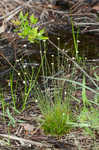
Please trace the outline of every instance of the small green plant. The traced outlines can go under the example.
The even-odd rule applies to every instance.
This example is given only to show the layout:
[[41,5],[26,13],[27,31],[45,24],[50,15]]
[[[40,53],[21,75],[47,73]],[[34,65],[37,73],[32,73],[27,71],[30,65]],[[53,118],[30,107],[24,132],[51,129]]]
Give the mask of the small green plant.
[[42,127],[44,130],[46,134],[56,135],[60,136],[65,134],[69,132],[72,127],[73,126],[68,123],[71,121],[70,111],[69,113],[68,111],[65,104],[58,104],[60,103],[56,104],[55,103],[54,107],[50,108],[50,109],[47,113],[43,114],[44,116],[44,121]]
[[38,20],[39,19],[35,18],[33,14],[30,16],[29,16],[27,12],[24,16],[22,12],[22,10],[19,15],[19,19],[17,20],[12,20],[12,22],[15,26],[16,25],[15,33],[16,31],[17,33],[20,37],[24,39],[27,38],[28,41],[32,43],[37,42],[41,40],[46,40],[49,38],[45,36],[44,37],[45,30],[43,29],[39,30],[39,27],[37,26]]
[[74,45],[74,54],[76,61],[77,59],[78,64],[82,59],[79,55],[79,46],[78,48],[79,44],[78,46],[79,40],[78,41],[79,33],[79,29],[78,27],[77,34],[75,34],[74,25],[71,17],[72,29],[72,33]]
[[78,119],[80,123],[80,124],[84,124],[82,126],[84,129],[85,133],[90,134],[88,135],[94,136],[94,131],[93,133],[92,129],[95,130],[99,130],[99,114],[98,110],[93,107],[90,100],[89,101],[86,94],[85,81],[85,75],[83,78],[82,96],[82,99],[83,105],[79,116]]
[[66,101],[67,100],[62,101],[62,95],[61,97],[62,91],[62,89],[60,92],[60,89],[54,89],[53,98],[54,100],[51,99],[50,93],[46,91],[46,92],[45,96],[38,88],[38,96],[37,98],[39,107],[43,115],[43,119],[41,120],[42,126],[42,128],[46,134],[57,135],[57,136],[61,136],[69,132],[72,128],[72,122],[71,124],[69,123],[73,121],[72,112],[70,110],[69,103],[68,105],[69,101],[68,100]]
[[[30,74],[29,71],[25,65],[23,66],[20,61],[20,73],[18,77],[17,76],[17,80],[14,86],[13,81],[14,81],[13,77],[14,79],[13,75],[14,77],[14,72],[11,72],[10,77],[10,86],[11,90],[12,102],[14,103],[12,103],[14,107],[13,107],[17,114],[18,109],[17,111],[18,107],[19,109],[20,103],[21,105],[21,111],[25,111],[24,110],[26,107],[27,102],[31,92],[33,89],[36,83],[36,81],[40,70],[40,68],[35,76],[34,72],[34,68],[32,66],[31,69]],[[20,89],[19,97],[18,98],[17,94]],[[20,101],[18,104],[18,99],[20,99]],[[22,76],[21,80],[20,81],[20,76]],[[20,88],[20,84],[21,82],[21,86]]]
[[80,119],[78,119],[80,123],[81,125],[82,123],[82,128],[83,128],[85,133],[89,134],[90,136],[94,136],[94,132],[95,130],[99,130],[99,114],[98,110],[97,110],[93,107],[92,107],[89,109],[85,108],[87,109],[84,108],[80,113],[79,117],[78,118]]
[[[26,104],[29,97],[30,93],[33,89],[35,86],[36,82],[36,78],[34,79],[33,80],[34,73],[34,69],[32,69],[32,73],[30,78],[28,80],[26,74],[24,77],[24,82],[23,80],[24,86],[24,96],[22,98],[23,100],[22,111],[26,108]],[[29,75],[29,74],[28,73],[28,75]],[[27,83],[28,83],[28,84],[27,85]]]

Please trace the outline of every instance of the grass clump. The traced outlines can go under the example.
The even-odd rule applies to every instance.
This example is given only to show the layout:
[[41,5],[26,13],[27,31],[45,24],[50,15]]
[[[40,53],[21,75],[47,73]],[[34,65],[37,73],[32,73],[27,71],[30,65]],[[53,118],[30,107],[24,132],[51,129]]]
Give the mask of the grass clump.
[[[74,120],[72,112],[70,109],[69,99],[67,96],[63,101],[62,96],[62,89],[58,89],[54,87],[53,93],[47,92],[47,90],[45,94],[38,89],[38,93],[37,91],[38,97],[37,96],[38,101],[38,105],[41,111],[43,118],[41,121],[42,127],[42,128],[46,134],[49,134],[54,136],[58,135],[56,136],[61,136],[67,133],[69,133],[69,132],[72,128],[72,123]],[[52,95],[52,97],[51,98],[51,93]]]
[[67,107],[64,103],[62,104],[58,103],[53,106],[55,107],[50,107],[50,109],[48,110],[49,111],[43,114],[44,118],[44,121],[42,127],[44,130],[46,134],[56,135],[60,136],[65,134],[69,132],[72,127],[73,126],[68,123],[71,121],[71,115],[67,108]]

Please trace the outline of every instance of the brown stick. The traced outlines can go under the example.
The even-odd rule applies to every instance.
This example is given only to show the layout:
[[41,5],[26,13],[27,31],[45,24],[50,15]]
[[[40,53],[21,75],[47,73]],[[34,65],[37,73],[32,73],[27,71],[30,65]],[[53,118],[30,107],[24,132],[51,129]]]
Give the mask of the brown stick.
[[13,69],[18,73],[18,69],[17,71],[15,68],[9,61],[4,54],[0,51],[0,56],[2,56]]

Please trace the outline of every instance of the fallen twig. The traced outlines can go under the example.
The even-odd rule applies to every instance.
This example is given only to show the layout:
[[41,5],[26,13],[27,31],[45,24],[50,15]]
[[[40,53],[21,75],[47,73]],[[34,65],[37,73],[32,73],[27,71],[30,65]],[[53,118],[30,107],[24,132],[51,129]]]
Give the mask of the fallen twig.
[[0,134],[1,137],[7,138],[11,140],[15,140],[19,141],[22,146],[25,146],[27,144],[31,145],[29,144],[34,145],[35,145],[39,147],[44,147],[42,146],[49,147],[49,145],[47,144],[42,143],[34,141],[29,140],[22,138],[12,135],[2,134]]

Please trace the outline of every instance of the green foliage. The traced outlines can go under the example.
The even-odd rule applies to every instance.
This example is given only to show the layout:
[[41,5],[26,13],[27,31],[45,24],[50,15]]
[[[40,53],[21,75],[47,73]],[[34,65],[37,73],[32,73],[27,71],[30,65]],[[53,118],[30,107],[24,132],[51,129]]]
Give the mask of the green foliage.
[[[26,104],[29,97],[30,93],[33,89],[36,83],[35,84],[36,80],[37,79],[33,80],[34,73],[34,69],[32,69],[31,77],[29,78],[29,82],[26,78],[28,77],[24,76],[24,96],[22,96],[23,101],[22,110],[22,111],[26,108]],[[28,82],[28,86],[27,84]],[[28,73],[28,75],[29,75],[29,74]]]
[[9,108],[7,106],[6,112],[8,116],[9,120],[8,126],[13,125],[11,126],[15,127],[16,121],[10,112]]
[[72,127],[73,126],[68,123],[72,120],[71,119],[70,112],[68,110],[66,104],[65,104],[58,103],[53,106],[55,107],[50,107],[49,111],[46,113],[44,113],[44,122],[42,127],[44,130],[46,134],[56,135],[60,136],[64,134],[69,132]]
[[90,134],[88,135],[94,136],[93,132],[94,133],[93,131],[92,133],[92,129],[97,130],[99,130],[99,111],[93,107],[90,101],[90,99],[89,101],[86,95],[85,80],[85,75],[83,78],[82,96],[82,98],[83,104],[82,109],[79,116],[78,117],[78,122],[79,120],[80,124],[84,124],[84,126],[82,126],[84,129],[85,133]]
[[50,93],[46,91],[46,92],[44,95],[42,91],[41,93],[39,88],[38,91],[38,96],[37,98],[40,110],[41,110],[43,116],[43,120],[41,121],[42,125],[42,127],[45,133],[48,134],[61,136],[69,132],[72,128],[72,123],[70,123],[74,120],[72,116],[73,116],[72,112],[70,110],[69,100],[67,98],[62,101],[62,90],[58,89],[55,88],[54,90],[53,97],[54,101],[52,100],[50,95],[47,93]]
[[83,84],[82,91],[82,99],[84,107],[85,109],[86,107],[86,106],[90,105],[89,101],[86,94],[86,90],[85,85],[86,87],[85,80],[85,76],[83,76],[83,82],[82,86]]
[[76,60],[77,60],[78,63],[81,62],[82,59],[79,55],[79,48],[78,45],[79,47],[78,43],[79,39],[78,41],[79,35],[79,27],[77,30],[77,34],[75,34],[75,32],[74,25],[72,19],[71,17],[72,29],[72,33],[74,45],[74,52],[75,56],[74,54]]
[[86,125],[87,126],[82,126],[85,132],[86,133],[92,136],[94,136],[94,132],[92,131],[97,130],[99,130],[99,111],[92,107],[89,109],[85,108],[81,111],[79,116],[78,119],[81,125],[82,124]]
[[[14,114],[12,114],[10,111],[9,107],[6,108],[6,113],[8,117],[9,120],[8,125],[8,126],[12,126],[15,127],[16,125],[16,120],[13,116],[13,115],[14,115],[15,115],[16,112],[16,114],[20,114],[20,112],[16,109],[14,108],[16,107],[12,107],[13,111],[14,110]],[[17,120],[17,122],[23,122],[21,120]]]
[[43,29],[39,30],[38,26],[36,24],[38,23],[38,19],[34,17],[33,13],[30,17],[27,12],[24,16],[22,12],[20,12],[19,17],[19,19],[17,20],[12,20],[12,21],[16,27],[15,31],[17,32],[20,37],[24,39],[25,38],[27,38],[28,41],[32,43],[37,42],[41,40],[46,40],[49,38],[45,36],[44,37],[45,30]]

